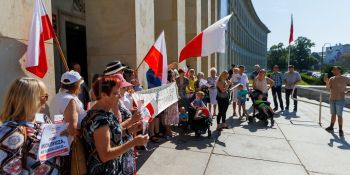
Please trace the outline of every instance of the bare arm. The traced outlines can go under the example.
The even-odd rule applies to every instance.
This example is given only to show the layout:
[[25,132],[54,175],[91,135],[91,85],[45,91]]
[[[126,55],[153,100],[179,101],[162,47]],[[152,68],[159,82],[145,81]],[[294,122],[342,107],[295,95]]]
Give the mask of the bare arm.
[[275,83],[272,79],[267,77],[267,81],[269,82],[270,86],[270,88],[274,86],[275,84]]
[[78,133],[78,114],[77,109],[76,102],[72,99],[67,106],[65,110],[63,116],[64,114],[64,119],[67,124],[68,122],[68,126],[67,130],[69,135],[72,136],[76,136]]
[[123,128],[127,128],[131,126],[135,123],[141,120],[141,116],[140,112],[136,112],[132,117],[128,119],[121,123],[121,124]]
[[110,131],[109,126],[105,126],[95,130],[93,135],[94,139],[94,142],[99,144],[95,144],[97,153],[102,162],[106,162],[116,158],[127,152],[129,149],[135,146],[139,146],[142,145],[147,142],[148,138],[148,136],[137,136],[132,140],[125,143],[119,146],[113,147],[111,146],[110,139]]

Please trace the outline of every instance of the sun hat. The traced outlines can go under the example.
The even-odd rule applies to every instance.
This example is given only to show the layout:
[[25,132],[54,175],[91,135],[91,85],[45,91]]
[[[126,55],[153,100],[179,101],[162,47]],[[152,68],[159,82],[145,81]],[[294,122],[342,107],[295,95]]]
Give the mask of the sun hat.
[[107,64],[105,69],[103,73],[105,75],[110,75],[115,74],[127,68],[127,66],[125,66],[119,61],[113,61]]
[[83,81],[81,75],[77,72],[73,70],[69,71],[68,71],[64,73],[61,77],[61,83],[65,85],[70,85],[75,83],[81,80]]

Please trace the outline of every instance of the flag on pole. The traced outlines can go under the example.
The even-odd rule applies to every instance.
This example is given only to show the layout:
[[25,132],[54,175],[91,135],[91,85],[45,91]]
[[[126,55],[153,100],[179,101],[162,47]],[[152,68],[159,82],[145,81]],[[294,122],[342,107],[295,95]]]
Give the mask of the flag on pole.
[[145,114],[143,118],[144,121],[152,122],[153,119],[158,115],[158,111],[157,104],[154,100],[152,100],[147,104],[146,104],[144,108],[145,112],[142,112]]
[[160,79],[162,85],[167,83],[168,70],[167,57],[166,46],[164,34],[164,31],[162,31],[162,32],[157,39],[155,43],[151,48],[145,57],[144,60],[149,66],[153,71],[156,77]]
[[293,38],[294,31],[293,24],[293,13],[291,16],[291,21],[290,32],[289,41],[289,45],[292,41],[293,42],[294,39]]
[[47,59],[46,55],[45,46],[44,42],[55,37],[55,34],[51,23],[45,7],[42,0],[35,0],[35,3],[33,16],[32,23],[27,51],[27,57],[25,63],[25,68],[30,72],[41,78],[44,77],[48,69]]
[[194,38],[182,49],[180,53],[179,62],[181,62],[186,59],[192,57],[207,56],[215,52],[225,53],[225,33],[226,25],[231,17],[233,15],[231,14],[230,14],[210,26],[203,31]]

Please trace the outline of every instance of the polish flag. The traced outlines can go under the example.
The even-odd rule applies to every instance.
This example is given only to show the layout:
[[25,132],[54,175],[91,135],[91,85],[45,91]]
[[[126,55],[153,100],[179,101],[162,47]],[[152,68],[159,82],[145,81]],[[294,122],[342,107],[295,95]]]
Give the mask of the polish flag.
[[154,72],[156,77],[157,77],[161,80],[162,84],[162,85],[167,83],[168,70],[167,57],[166,46],[165,42],[164,31],[162,31],[162,32],[158,38],[155,43],[151,48],[145,57],[144,60]]
[[291,21],[290,32],[289,41],[289,45],[292,41],[293,43],[294,38],[293,40],[294,31],[293,20],[293,15],[291,15]]
[[179,62],[181,62],[188,58],[193,57],[207,56],[215,52],[225,53],[225,33],[226,25],[231,17],[233,15],[231,14],[230,14],[215,23],[207,28],[190,41],[181,51],[180,53]]
[[28,51],[27,56],[25,63],[26,70],[32,73],[41,78],[44,77],[48,69],[47,59],[46,54],[44,42],[55,37],[55,34],[45,7],[42,0],[35,0],[35,4],[32,23],[29,39],[29,42],[27,50]]
[[146,105],[145,106],[145,110],[147,110],[147,114],[149,114],[143,119],[149,122],[153,122],[152,121],[158,114],[157,105],[155,101],[153,100],[152,100]]

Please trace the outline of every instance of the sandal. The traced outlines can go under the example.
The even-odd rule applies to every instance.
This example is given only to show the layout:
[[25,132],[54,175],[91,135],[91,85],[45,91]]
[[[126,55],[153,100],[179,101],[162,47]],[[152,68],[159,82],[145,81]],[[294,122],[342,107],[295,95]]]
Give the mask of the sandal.
[[160,141],[158,140],[160,139],[155,136],[151,136],[150,140],[155,143],[159,143]]
[[159,137],[164,137],[164,134],[160,132],[155,134],[155,135]]

